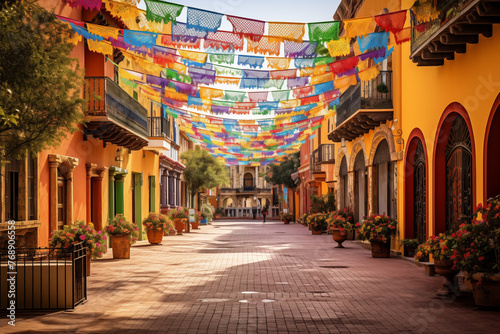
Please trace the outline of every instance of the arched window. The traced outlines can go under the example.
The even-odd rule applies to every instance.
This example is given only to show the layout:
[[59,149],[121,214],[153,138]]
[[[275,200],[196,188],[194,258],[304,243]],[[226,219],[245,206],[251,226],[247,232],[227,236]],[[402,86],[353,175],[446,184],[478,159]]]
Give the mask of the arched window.
[[451,128],[447,146],[445,151],[446,155],[446,231],[457,230],[463,220],[471,220],[473,208],[472,199],[472,154],[470,134],[464,119],[460,115],[454,120]]

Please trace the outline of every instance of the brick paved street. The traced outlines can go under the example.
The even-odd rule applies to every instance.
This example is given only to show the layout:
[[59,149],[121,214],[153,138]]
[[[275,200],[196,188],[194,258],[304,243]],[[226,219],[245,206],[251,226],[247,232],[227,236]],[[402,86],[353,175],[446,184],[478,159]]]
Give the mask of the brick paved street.
[[125,333],[157,332],[162,333],[430,333],[500,333],[500,312],[478,310],[468,298],[451,301],[433,298],[443,278],[425,276],[422,268],[400,259],[372,259],[369,251],[350,241],[345,243],[346,249],[337,249],[330,235],[313,236],[303,225],[277,222],[246,221],[242,222],[217,221],[210,225],[181,236],[166,236],[162,245],[152,246],[144,242],[133,246],[130,260],[113,260],[111,253],[92,263],[92,274],[89,279],[88,301],[74,310],[35,315],[19,311],[15,328],[6,325],[5,315],[0,324],[0,332],[5,333],[15,330],[20,332],[41,331],[52,333],[96,332]]

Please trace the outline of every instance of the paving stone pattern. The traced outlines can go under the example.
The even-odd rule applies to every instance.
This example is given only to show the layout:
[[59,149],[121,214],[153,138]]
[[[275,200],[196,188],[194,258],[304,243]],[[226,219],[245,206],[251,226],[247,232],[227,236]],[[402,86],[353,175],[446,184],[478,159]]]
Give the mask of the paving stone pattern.
[[48,313],[31,313],[18,311],[16,328],[7,325],[5,315],[0,323],[0,332],[95,333],[334,333],[500,333],[500,312],[481,310],[474,306],[470,298],[443,300],[435,298],[435,293],[442,282],[442,278],[425,276],[423,268],[397,258],[385,259],[371,259],[371,253],[356,242],[346,241],[344,249],[336,249],[331,235],[314,236],[304,226],[297,224],[285,225],[281,222],[239,221],[215,221],[212,225],[178,236],[164,237],[162,245],[150,245],[143,241],[132,247],[130,260],[113,260],[111,251],[102,259],[93,261],[88,286],[88,301],[74,310]]

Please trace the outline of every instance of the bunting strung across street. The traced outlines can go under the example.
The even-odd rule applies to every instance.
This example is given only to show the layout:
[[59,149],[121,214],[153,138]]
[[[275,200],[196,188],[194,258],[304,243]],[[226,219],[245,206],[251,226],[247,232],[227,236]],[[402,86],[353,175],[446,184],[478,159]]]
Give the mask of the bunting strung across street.
[[[64,0],[72,6],[82,6],[91,9],[105,8],[110,14],[123,22],[123,29],[58,17],[69,24],[74,33],[70,40],[75,43],[84,38],[90,51],[102,54],[115,65],[121,84],[138,91],[150,100],[156,111],[174,118],[190,140],[206,149],[217,158],[229,165],[264,165],[281,160],[295,151],[312,136],[325,118],[332,117],[341,94],[351,86],[374,79],[380,75],[380,63],[389,58],[395,46],[411,39],[410,28],[406,28],[407,10],[348,20],[305,23],[269,22],[229,15],[158,0],[145,0],[146,10],[138,9],[136,0]],[[424,4],[412,13],[421,21],[432,19]],[[228,20],[233,31],[219,30],[223,20]],[[124,57],[118,65],[111,60],[118,50]],[[182,13],[186,13],[186,22],[179,22]]]

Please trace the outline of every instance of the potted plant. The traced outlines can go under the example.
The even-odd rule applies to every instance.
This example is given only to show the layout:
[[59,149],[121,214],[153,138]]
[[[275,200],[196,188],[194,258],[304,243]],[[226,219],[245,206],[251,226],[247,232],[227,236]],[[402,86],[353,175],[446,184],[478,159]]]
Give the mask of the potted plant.
[[215,210],[215,219],[220,219],[222,215],[223,217],[224,215],[224,208],[220,207]]
[[357,223],[356,226],[358,229],[357,233],[360,239],[369,241],[371,245],[372,257],[377,258],[386,258],[390,257],[390,238],[396,233],[397,221],[385,215],[371,215],[366,218],[362,224]]
[[90,221],[87,225],[84,221],[76,221],[71,225],[65,225],[62,230],[58,230],[54,231],[50,234],[49,243],[50,246],[56,248],[68,248],[73,244],[83,241],[87,241],[87,276],[90,276],[90,267],[91,259],[101,258],[107,249],[106,242],[107,237],[100,231],[96,231],[93,224]]
[[139,234],[138,231],[138,227],[136,223],[127,221],[127,220],[123,214],[117,214],[114,218],[110,219],[106,227],[106,231],[111,237],[111,243],[113,251],[113,259],[130,259],[130,245],[136,242]]
[[170,210],[168,214],[173,221],[174,223],[174,227],[177,232],[178,235],[182,235],[182,231],[183,231],[185,226],[185,222],[182,220],[186,219],[187,221],[188,216],[185,211],[179,208],[180,209],[174,209]]
[[293,213],[289,212],[281,212],[280,214],[280,218],[284,223],[285,224],[289,224],[290,222],[293,218]]
[[204,217],[205,221],[203,224],[205,224],[212,221],[213,219],[214,214],[214,210],[216,212],[213,207],[213,206],[207,204],[203,204],[200,209],[201,215]]
[[143,221],[142,223],[146,230],[147,235],[149,243],[154,244],[160,244],[164,235],[164,231],[168,231],[168,230],[172,225],[170,221],[166,219],[165,215],[154,213],[149,213],[147,217]]
[[311,228],[308,222],[309,213],[305,213],[302,217],[302,220],[301,221],[303,225],[309,228],[310,231],[311,229]]
[[454,262],[456,268],[466,273],[466,276],[472,284],[474,298],[476,305],[484,307],[500,307],[500,195],[488,201],[486,208],[480,204],[476,210],[472,222],[462,224],[459,229],[455,234],[457,241],[456,248],[451,258]]
[[196,211],[195,214],[195,221],[191,223],[192,228],[195,229],[199,229],[199,227],[201,219],[201,215],[199,211]]
[[404,239],[399,242],[401,242],[400,249],[402,245],[403,247],[403,255],[406,257],[414,257],[415,255],[415,251],[419,245],[420,244],[418,240],[419,239]]
[[329,214],[327,221],[328,227],[328,233],[333,235],[333,239],[338,245],[334,248],[344,248],[342,244],[347,238],[347,233],[353,230],[353,224],[349,221],[352,216],[344,217],[344,215],[338,213],[335,211]]
[[442,287],[438,290],[437,295],[441,297],[447,297],[453,294],[454,287],[453,278],[458,272],[454,266],[452,259],[457,242],[455,233],[448,233],[444,234],[442,233],[437,236],[432,236],[423,244],[417,247],[415,257],[416,261],[428,261],[431,255],[434,262],[435,272],[446,279],[445,280]]
[[327,228],[327,224],[326,222],[327,218],[327,214],[323,213],[316,213],[308,216],[308,222],[311,227],[312,234],[315,235],[319,235],[323,233]]

